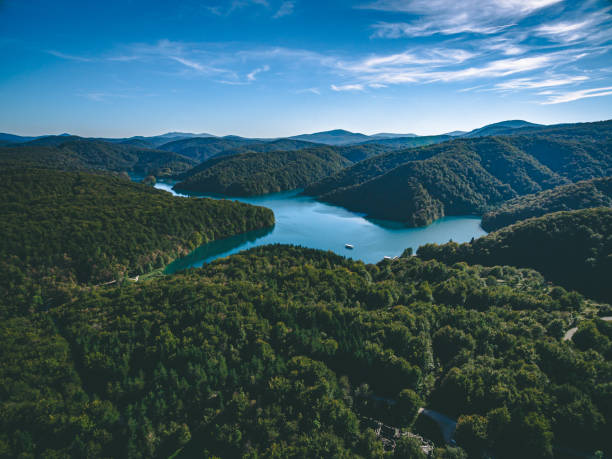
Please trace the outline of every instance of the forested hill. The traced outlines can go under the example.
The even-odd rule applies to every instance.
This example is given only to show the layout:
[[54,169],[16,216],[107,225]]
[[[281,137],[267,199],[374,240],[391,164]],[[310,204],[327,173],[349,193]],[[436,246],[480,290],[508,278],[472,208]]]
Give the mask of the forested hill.
[[22,167],[32,166],[68,170],[85,170],[90,169],[123,172],[135,172],[160,176],[175,174],[182,172],[194,166],[196,162],[190,158],[171,152],[142,148],[96,140],[84,139],[76,137],[55,136],[42,138],[28,143],[8,146],[0,148],[0,166],[7,167],[11,165]]
[[493,231],[503,227],[528,218],[541,216],[548,213],[567,210],[575,210],[602,206],[607,207],[612,207],[612,177],[588,180],[561,186],[534,194],[527,195],[512,199],[504,203],[499,207],[483,215],[482,220],[482,227],[488,231]]
[[[178,256],[186,253],[205,242],[273,225],[275,217],[269,209],[234,202],[172,197],[169,193],[119,178],[109,176],[48,170],[11,168],[0,170],[0,214],[2,218],[2,229],[0,241],[0,294],[3,299],[11,298],[14,303],[29,303],[31,307],[39,306],[42,301],[40,289],[42,285],[60,282],[98,283],[117,279],[127,275],[134,276],[165,265]],[[35,299],[30,298],[32,291],[27,288],[33,286]]]
[[331,174],[337,172],[352,163],[329,147],[321,147],[294,151],[251,152],[232,156],[215,158],[205,162],[183,175],[182,181],[175,185],[174,189],[210,193],[218,193],[233,196],[245,196],[258,195],[300,188]]
[[[250,152],[261,152],[284,151],[292,151],[320,146],[320,145],[311,142],[286,139],[277,139],[279,140],[267,141],[252,141],[241,146],[222,149],[224,148],[219,148],[220,151],[212,156],[212,157],[228,156]],[[211,157],[211,156],[207,155],[203,156],[201,161],[205,161]],[[218,148],[223,143],[221,142],[216,144]]]
[[414,226],[426,224],[441,216],[473,213],[481,214],[506,200],[523,195],[538,192],[575,181],[612,175],[612,121],[552,128],[546,134],[520,135],[459,139],[435,145],[382,154],[365,160],[306,188],[305,193],[326,201],[379,218],[398,220]]
[[588,296],[612,303],[612,285],[611,281],[612,265],[612,208],[595,208],[549,214],[536,218],[532,218],[501,229],[470,243],[460,244],[450,242],[444,245],[428,244],[418,249],[418,256],[424,259],[435,259],[451,264],[459,261],[490,266],[495,265],[511,265],[536,269],[550,280],[567,288],[579,291]]
[[[427,406],[458,420],[456,442],[473,457],[481,457],[483,450],[500,458],[552,458],[554,447],[573,448],[590,455],[597,449],[610,452],[610,329],[603,321],[585,321],[574,343],[560,341],[574,316],[585,309],[581,296],[547,285],[537,272],[507,267],[483,268],[423,261],[414,257],[368,265],[320,251],[284,246],[265,246],[219,260],[198,270],[141,283],[95,289],[45,313],[3,320],[0,324],[0,380],[4,391],[0,403],[0,446],[7,457],[51,455],[81,457],[304,457],[425,458],[416,439],[398,439],[395,453],[385,453],[367,417],[404,430],[420,431],[422,418],[415,420],[419,406]],[[438,444],[434,458],[466,458],[464,451]]]

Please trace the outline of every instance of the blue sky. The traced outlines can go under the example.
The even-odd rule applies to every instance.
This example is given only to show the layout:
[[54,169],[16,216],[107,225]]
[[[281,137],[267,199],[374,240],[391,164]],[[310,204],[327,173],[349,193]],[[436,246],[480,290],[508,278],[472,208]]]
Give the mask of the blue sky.
[[385,132],[436,134],[457,129],[467,130],[504,119],[523,119],[544,124],[612,119],[612,2],[608,0],[369,0],[357,1],[327,0],[139,1],[0,0],[0,131],[29,135],[66,132],[86,136],[155,135],[169,130],[265,137],[282,136],[339,128],[366,133]]

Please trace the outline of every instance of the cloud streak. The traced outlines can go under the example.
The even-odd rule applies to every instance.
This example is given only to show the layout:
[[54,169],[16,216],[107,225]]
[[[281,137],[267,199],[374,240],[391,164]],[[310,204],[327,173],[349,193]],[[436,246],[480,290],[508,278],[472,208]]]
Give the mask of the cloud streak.
[[465,0],[461,1],[449,0],[379,0],[359,6],[359,8],[397,13],[405,13],[415,18],[409,22],[387,23],[378,23],[374,25],[375,36],[387,38],[430,36],[435,34],[452,35],[463,33],[488,34],[493,34],[509,27],[538,10],[559,3],[563,0]]
[[575,101],[582,99],[589,98],[608,96],[612,95],[612,86],[607,87],[595,88],[564,92],[560,92],[556,93],[552,91],[543,91],[538,94],[548,96],[547,100],[540,103],[543,105],[557,104]]
[[337,92],[352,91],[363,91],[365,87],[361,84],[352,84],[338,85],[332,84],[331,87],[332,90]]
[[251,82],[256,80],[256,76],[260,73],[269,71],[270,69],[271,68],[267,65],[262,66],[264,67],[257,68],[248,74],[247,75],[247,80]]
[[293,14],[295,6],[295,1],[290,0],[286,0],[281,3],[281,5],[277,11],[273,16],[274,19],[276,19],[284,17]]

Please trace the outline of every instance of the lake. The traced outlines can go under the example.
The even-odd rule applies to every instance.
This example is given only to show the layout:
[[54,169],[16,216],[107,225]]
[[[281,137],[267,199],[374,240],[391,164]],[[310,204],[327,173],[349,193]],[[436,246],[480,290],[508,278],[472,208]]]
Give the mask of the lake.
[[[187,256],[171,263],[166,269],[166,273],[172,273],[191,267],[198,267],[217,258],[224,257],[257,246],[276,243],[300,245],[306,247],[332,251],[341,255],[369,263],[375,263],[387,256],[391,257],[398,256],[407,248],[412,247],[414,251],[421,245],[428,243],[444,243],[450,241],[463,242],[487,234],[480,226],[480,218],[471,216],[441,218],[427,227],[409,228],[394,222],[373,220],[343,208],[319,202],[310,197],[299,196],[299,190],[254,197],[230,199],[270,208],[275,214],[276,223],[273,228],[251,232],[206,244],[197,249]],[[172,183],[158,182],[155,186],[179,196],[187,196],[172,190]],[[223,196],[193,194],[218,199]],[[354,250],[346,249],[344,244],[353,244]]]

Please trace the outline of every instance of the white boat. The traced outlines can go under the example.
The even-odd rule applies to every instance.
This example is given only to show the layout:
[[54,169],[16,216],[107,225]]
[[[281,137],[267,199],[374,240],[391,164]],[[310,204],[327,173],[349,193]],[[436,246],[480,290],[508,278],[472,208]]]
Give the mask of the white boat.
[[383,259],[386,260],[391,260],[391,257],[387,256],[384,256]]
[[351,244],[345,244],[345,248],[348,249],[354,249],[354,246]]

